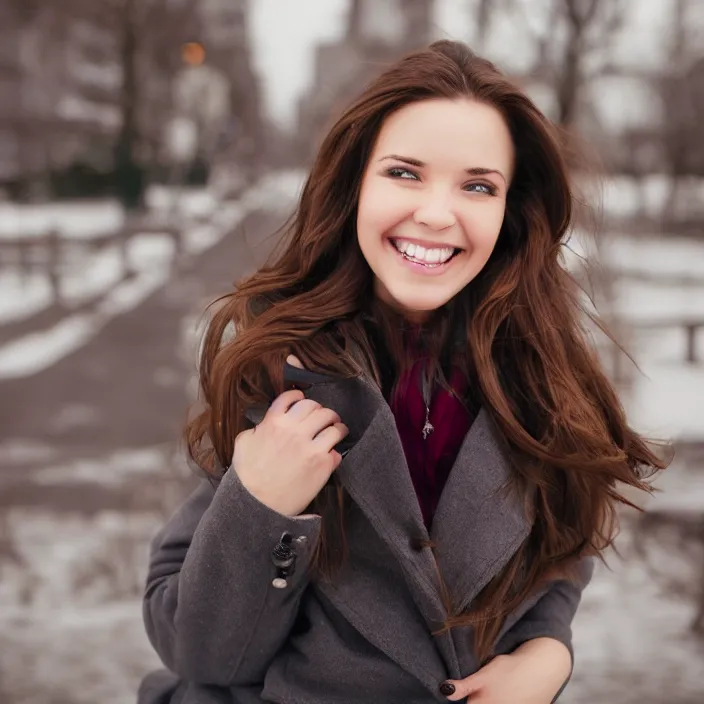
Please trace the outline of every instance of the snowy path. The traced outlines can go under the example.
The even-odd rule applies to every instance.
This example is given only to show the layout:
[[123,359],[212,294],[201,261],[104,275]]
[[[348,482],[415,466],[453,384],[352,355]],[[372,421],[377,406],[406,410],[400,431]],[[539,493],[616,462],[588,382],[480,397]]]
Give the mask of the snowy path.
[[[144,575],[148,540],[161,523],[155,513],[133,513],[126,522],[122,513],[105,512],[89,517],[52,515],[38,510],[14,511],[7,516],[6,529],[12,536],[23,565],[5,564],[0,613],[0,649],[3,653],[0,677],[13,696],[13,704],[43,704],[59,694],[72,704],[132,704],[140,677],[160,665],[146,638],[141,618],[140,596]],[[573,680],[563,699],[566,704],[664,704],[693,704],[704,700],[704,649],[687,632],[694,611],[690,602],[669,593],[653,581],[644,561],[629,556],[624,563],[613,557],[612,571],[599,567],[574,624],[576,664]],[[689,567],[662,551],[655,558],[686,577]]]
[[[22,378],[38,373],[85,345],[99,333],[109,321],[134,309],[169,280],[173,253],[173,242],[169,234],[149,233],[133,237],[128,248],[128,258],[136,274],[134,278],[121,281],[121,254],[115,245],[77,264],[61,281],[61,290],[69,304],[78,305],[97,296],[104,295],[90,311],[68,315],[48,328],[27,334],[0,346],[0,378]],[[209,202],[207,193],[192,194],[191,201],[185,206],[189,215],[207,215],[210,208],[210,222],[193,226],[186,230],[183,245],[186,255],[196,256],[221,241],[250,213],[261,208],[274,209],[290,203],[300,185],[300,172],[284,172],[269,175],[245,193],[240,202],[226,205]],[[47,307],[51,302],[48,278],[39,274],[28,280],[11,272],[0,279],[0,324],[29,316]],[[73,210],[48,207],[48,214],[39,209],[36,216],[15,214],[14,218],[0,210],[0,222],[6,223],[3,231],[8,231],[7,220],[16,224],[27,216],[24,233],[29,239],[39,226],[52,224],[68,237],[86,236],[84,205]],[[105,209],[93,232],[98,236],[117,221],[116,215],[107,203]]]

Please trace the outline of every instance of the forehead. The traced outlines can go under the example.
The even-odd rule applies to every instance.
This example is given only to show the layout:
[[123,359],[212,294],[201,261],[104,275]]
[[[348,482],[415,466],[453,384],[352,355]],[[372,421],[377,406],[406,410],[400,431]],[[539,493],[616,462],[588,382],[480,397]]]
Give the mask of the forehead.
[[491,105],[473,100],[464,98],[455,100],[445,99],[433,99],[409,104],[390,115],[383,123],[374,148],[373,157],[377,159],[389,154],[415,158],[433,167],[445,165],[454,168],[484,167],[501,170],[505,174],[510,174],[514,156],[512,139],[507,125],[501,113]]

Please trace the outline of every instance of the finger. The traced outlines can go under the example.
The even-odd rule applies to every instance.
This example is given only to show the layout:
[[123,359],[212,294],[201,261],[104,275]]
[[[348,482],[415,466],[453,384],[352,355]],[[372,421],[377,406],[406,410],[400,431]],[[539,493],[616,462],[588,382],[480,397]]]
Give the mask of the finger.
[[255,429],[247,429],[242,431],[235,437],[230,466],[234,466],[236,457],[240,454],[251,436],[254,435]]
[[287,359],[286,357],[286,362],[290,365],[296,367],[300,369],[304,369],[303,365],[299,359],[293,355],[288,355]]
[[270,411],[276,414],[285,413],[295,404],[303,400],[305,397],[302,391],[298,390],[290,390],[284,392],[275,398],[270,407]]
[[339,466],[343,458],[341,454],[335,450],[331,450],[329,454],[331,457],[333,462],[332,471],[336,470]]
[[454,692],[446,696],[449,701],[460,701],[469,696],[474,694],[478,694],[481,690],[483,682],[483,678],[477,673],[461,680],[448,680],[442,684],[454,687]]
[[235,447],[237,447],[238,443],[246,442],[246,439],[254,434],[256,428],[251,428],[249,429],[245,429],[236,435],[234,443]]
[[349,430],[345,424],[339,422],[329,426],[320,432],[313,441],[327,451],[332,451],[334,447],[348,435]]
[[319,403],[311,399],[303,398],[289,407],[288,411],[286,413],[287,417],[298,423],[299,423],[306,419],[314,412],[322,408]]
[[341,422],[341,418],[334,410],[324,407],[320,407],[312,412],[305,420],[303,424],[303,430],[308,434],[311,439],[316,438],[319,433],[328,427]]

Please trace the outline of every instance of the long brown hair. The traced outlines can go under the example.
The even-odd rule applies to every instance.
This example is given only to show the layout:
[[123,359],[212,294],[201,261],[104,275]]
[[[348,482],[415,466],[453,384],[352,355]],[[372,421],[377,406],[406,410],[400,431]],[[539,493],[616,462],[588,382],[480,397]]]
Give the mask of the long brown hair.
[[[201,406],[184,431],[189,453],[198,465],[213,475],[229,464],[236,435],[247,426],[244,410],[281,392],[283,360],[290,351],[298,355],[309,369],[350,377],[363,370],[380,383],[379,358],[367,322],[375,317],[371,272],[359,249],[355,231],[357,202],[364,169],[382,123],[391,113],[413,102],[436,98],[469,98],[493,105],[505,117],[516,149],[516,167],[496,248],[483,271],[438,314],[443,345],[449,328],[460,334],[463,364],[477,396],[503,434],[514,461],[516,485],[533,497],[533,531],[505,568],[466,610],[453,603],[446,627],[474,626],[476,650],[482,659],[488,657],[505,616],[547,579],[566,574],[581,556],[601,553],[616,537],[616,505],[630,503],[621,491],[626,486],[647,490],[646,475],[667,465],[627,423],[621,404],[586,337],[578,288],[560,261],[561,246],[572,221],[573,197],[561,143],[554,127],[525,95],[490,63],[457,42],[439,41],[400,60],[372,82],[331,128],[320,148],[281,247],[273,260],[218,301],[205,336],[200,366]],[[323,517],[323,529],[314,564],[320,575],[331,577],[344,559],[344,492],[339,485],[323,491],[312,505]]]

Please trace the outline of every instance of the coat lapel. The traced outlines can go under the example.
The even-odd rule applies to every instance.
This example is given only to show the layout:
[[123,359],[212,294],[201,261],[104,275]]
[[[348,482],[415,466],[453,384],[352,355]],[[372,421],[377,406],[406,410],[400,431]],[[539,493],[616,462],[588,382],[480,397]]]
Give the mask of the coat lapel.
[[[440,628],[447,616],[442,600],[437,564],[430,550],[416,548],[413,543],[429,540],[391,410],[379,392],[369,381],[360,379],[328,386],[317,385],[307,390],[306,395],[337,411],[350,429],[351,447],[337,471],[340,481],[373,530],[372,536],[350,536],[350,545],[368,545],[366,560],[379,570],[389,569],[388,553],[394,557],[398,575],[405,583],[412,598],[411,613],[400,589],[382,581],[367,584],[362,570],[348,569],[337,584],[320,586],[325,594],[364,636],[406,670],[414,675],[436,696],[440,682],[449,677],[460,677],[459,667],[450,635],[433,636],[432,632]],[[374,539],[381,541],[386,549],[381,557],[373,548]]]
[[465,438],[441,496],[432,526],[431,537],[436,544],[436,558],[454,605],[465,610],[492,578],[500,572],[530,532],[531,522],[524,499],[507,487],[512,475],[510,461],[501,439],[487,411],[482,408]]
[[362,379],[343,382],[345,389],[338,388],[336,383],[327,388],[317,385],[307,391],[306,395],[337,411],[350,430],[351,447],[337,471],[340,481],[358,507],[362,510],[378,535],[397,559],[427,621],[435,627],[444,620],[445,614],[440,597],[436,564],[429,550],[418,550],[413,547],[414,541],[430,539],[424,523],[392,412],[380,393],[372,384]]
[[[442,679],[467,676],[468,663],[459,664],[458,653],[450,633],[432,637],[448,616],[441,594],[439,572],[454,604],[466,608],[493,576],[501,570],[531,529],[520,499],[503,490],[512,475],[509,460],[486,410],[481,410],[465,438],[438,505],[430,537],[425,526],[391,410],[376,387],[366,378],[317,384],[306,391],[306,395],[337,411],[350,429],[350,449],[337,471],[340,481],[377,535],[393,558],[418,612],[415,620],[399,590],[368,581],[366,569],[350,569],[336,585],[321,585],[321,589],[362,635],[435,693]],[[436,547],[434,551],[414,548],[414,540],[431,538]],[[366,564],[383,570],[383,556],[376,561],[371,553]],[[371,546],[372,539],[368,536],[354,543]]]

